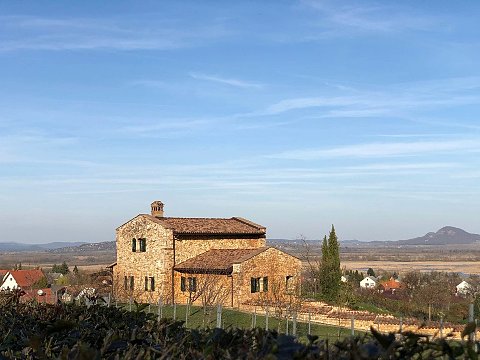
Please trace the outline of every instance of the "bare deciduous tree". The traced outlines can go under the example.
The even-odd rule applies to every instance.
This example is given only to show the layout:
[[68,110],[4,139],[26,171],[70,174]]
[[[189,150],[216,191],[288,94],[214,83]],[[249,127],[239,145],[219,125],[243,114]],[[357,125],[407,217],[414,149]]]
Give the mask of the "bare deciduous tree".
[[189,286],[192,284],[187,284],[188,296],[188,306],[199,300],[202,306],[203,318],[203,325],[210,322],[210,317],[212,313],[212,309],[219,304],[223,304],[227,299],[230,294],[230,290],[228,286],[221,280],[227,276],[211,273],[205,274],[196,274],[191,276],[195,279],[195,287]]
[[298,240],[302,240],[302,248],[301,259],[306,266],[305,267],[302,288],[304,292],[311,294],[316,297],[319,291],[321,272],[321,258],[318,253],[314,248],[308,241],[304,235],[299,235]]
[[301,309],[304,301],[300,295],[300,282],[298,278],[294,277],[286,277],[282,275],[270,275],[273,274],[282,274],[281,270],[274,267],[270,269],[268,281],[268,290],[261,291],[258,298],[258,303],[264,310],[273,309],[275,316],[279,319],[278,326],[280,326],[280,322],[283,318],[290,317]]

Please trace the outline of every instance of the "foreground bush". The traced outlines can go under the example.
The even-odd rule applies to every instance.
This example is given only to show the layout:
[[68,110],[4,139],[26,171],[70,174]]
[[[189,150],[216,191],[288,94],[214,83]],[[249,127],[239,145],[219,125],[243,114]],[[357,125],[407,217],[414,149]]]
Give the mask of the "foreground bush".
[[[477,359],[472,343],[440,340],[429,343],[428,338],[407,333],[402,336],[392,334],[384,335],[377,333],[372,329],[372,335],[353,338],[330,344],[311,336],[309,344],[299,343],[292,337],[261,329],[247,330],[232,329],[228,330],[215,329],[199,330],[185,329],[181,323],[165,320],[157,322],[155,316],[141,311],[131,312],[110,307],[100,306],[87,307],[71,305],[20,304],[13,302],[0,305],[0,359],[218,359],[417,359]],[[470,327],[466,333],[475,329]]]

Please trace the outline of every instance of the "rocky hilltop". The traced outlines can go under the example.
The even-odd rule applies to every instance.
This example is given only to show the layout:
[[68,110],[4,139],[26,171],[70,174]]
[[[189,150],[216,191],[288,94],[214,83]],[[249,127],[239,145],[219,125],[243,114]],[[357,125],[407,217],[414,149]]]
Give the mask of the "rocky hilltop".
[[341,247],[365,247],[384,246],[388,247],[409,246],[427,246],[434,245],[432,246],[455,245],[467,245],[480,244],[480,235],[471,233],[459,228],[451,226],[445,226],[435,232],[429,232],[422,236],[404,240],[380,241],[367,241],[349,240],[341,241]]
[[473,234],[459,228],[451,226],[446,226],[435,232],[429,232],[423,236],[406,240],[401,240],[396,242],[402,245],[445,245],[468,244],[480,243],[480,234]]

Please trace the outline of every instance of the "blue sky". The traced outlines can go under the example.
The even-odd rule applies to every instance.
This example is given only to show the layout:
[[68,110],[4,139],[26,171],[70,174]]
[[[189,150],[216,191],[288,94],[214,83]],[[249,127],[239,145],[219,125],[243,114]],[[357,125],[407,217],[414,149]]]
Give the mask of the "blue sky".
[[383,240],[410,238],[451,224],[480,234],[478,218],[480,199],[480,48],[480,2],[351,1],[132,2],[125,1],[61,3],[0,1],[0,241],[42,242],[53,241],[104,241],[114,239],[114,228],[139,212],[148,212],[151,200],[163,200],[167,216],[223,217],[243,216],[267,226],[269,237],[296,238],[300,233],[309,238],[321,238],[333,223],[342,239]]

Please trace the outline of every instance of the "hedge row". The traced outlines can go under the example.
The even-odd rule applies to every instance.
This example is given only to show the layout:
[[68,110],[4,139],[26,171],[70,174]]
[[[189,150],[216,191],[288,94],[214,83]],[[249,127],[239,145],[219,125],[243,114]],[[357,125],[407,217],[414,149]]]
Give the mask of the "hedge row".
[[[267,359],[446,359],[477,359],[473,343],[448,340],[429,341],[428,338],[410,333],[398,334],[379,334],[372,329],[372,334],[348,339],[332,343],[311,336],[308,344],[301,343],[292,337],[257,328],[252,330],[228,329],[186,329],[182,323],[164,319],[158,322],[155,316],[139,310],[130,312],[112,307],[101,306],[53,305],[32,303],[22,304],[13,302],[0,305],[0,359]],[[465,335],[475,329],[472,324],[465,330]]]

